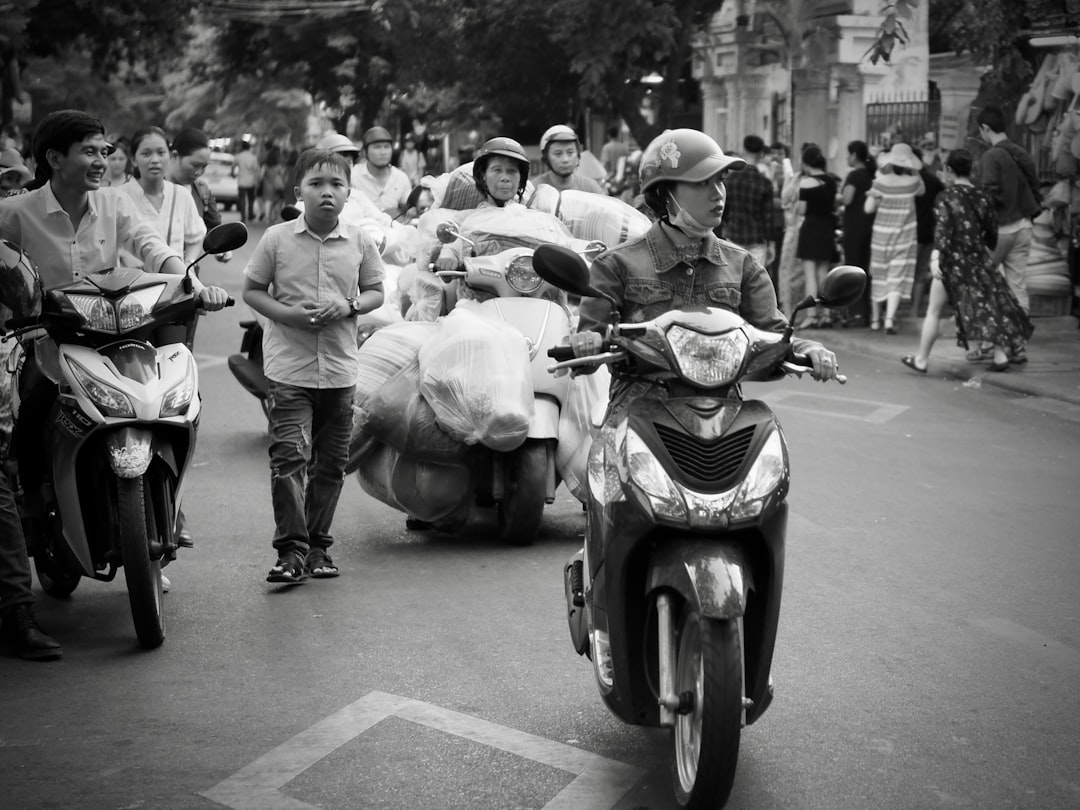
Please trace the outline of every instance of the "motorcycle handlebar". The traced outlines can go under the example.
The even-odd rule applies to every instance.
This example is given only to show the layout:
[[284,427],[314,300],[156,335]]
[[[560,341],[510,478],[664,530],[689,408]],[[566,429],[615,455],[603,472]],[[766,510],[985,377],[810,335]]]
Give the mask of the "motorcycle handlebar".
[[8,331],[18,330],[19,329],[36,325],[39,319],[37,315],[20,318],[9,318],[3,325],[4,329]]
[[572,347],[566,345],[549,348],[547,354],[549,357],[559,362],[570,360],[574,359],[575,356]]

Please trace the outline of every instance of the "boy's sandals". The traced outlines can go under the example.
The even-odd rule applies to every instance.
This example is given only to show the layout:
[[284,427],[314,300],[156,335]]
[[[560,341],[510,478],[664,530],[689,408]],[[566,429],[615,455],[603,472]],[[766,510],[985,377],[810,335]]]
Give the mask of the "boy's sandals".
[[339,576],[339,569],[335,566],[326,550],[321,548],[311,548],[306,557],[305,564],[306,572],[315,578],[332,578]]
[[276,563],[270,570],[266,578],[266,582],[288,584],[299,584],[307,578],[304,556],[299,551],[292,551],[281,555]]

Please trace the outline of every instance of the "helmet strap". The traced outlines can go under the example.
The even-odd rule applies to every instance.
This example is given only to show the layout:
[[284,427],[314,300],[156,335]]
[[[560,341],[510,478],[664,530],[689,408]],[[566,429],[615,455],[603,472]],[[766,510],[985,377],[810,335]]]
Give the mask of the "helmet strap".
[[[668,221],[674,227],[695,238],[704,238],[713,232],[712,228],[702,223],[680,204],[673,193],[668,191]],[[671,210],[673,204],[678,210],[672,215]]]

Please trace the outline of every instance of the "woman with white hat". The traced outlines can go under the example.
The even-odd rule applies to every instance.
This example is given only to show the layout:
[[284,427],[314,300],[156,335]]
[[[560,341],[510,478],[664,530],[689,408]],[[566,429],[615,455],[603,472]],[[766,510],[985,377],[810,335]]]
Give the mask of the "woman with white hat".
[[871,247],[871,330],[879,330],[882,325],[882,303],[885,307],[884,327],[887,334],[896,334],[895,317],[901,301],[911,299],[917,256],[917,227],[915,198],[926,191],[919,173],[922,164],[907,143],[896,143],[878,162],[878,171],[864,205],[867,214],[875,214]]
[[0,197],[8,196],[19,191],[33,178],[33,174],[25,165],[18,151],[14,147],[4,147],[0,153]]

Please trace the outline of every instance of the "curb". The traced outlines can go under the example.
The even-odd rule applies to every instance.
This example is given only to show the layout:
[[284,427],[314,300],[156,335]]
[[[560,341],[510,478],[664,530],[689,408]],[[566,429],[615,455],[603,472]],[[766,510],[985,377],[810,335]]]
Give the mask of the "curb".
[[[1013,371],[1002,373],[989,372],[984,365],[970,363],[962,357],[951,357],[941,350],[942,346],[954,341],[954,329],[950,326],[938,340],[931,358],[932,374],[963,381],[979,378],[983,384],[1029,396],[1050,398],[1080,406],[1080,337],[1075,318],[1045,319],[1064,323],[1044,324],[1042,318],[1036,321],[1036,333],[1044,337],[1053,335],[1052,344],[1068,345],[1071,349],[1053,351],[1059,358],[1034,363],[1036,370]],[[834,329],[827,331],[800,332],[800,336],[818,340],[834,351],[839,348],[900,364],[900,357],[917,347],[918,333],[888,338],[889,343],[859,335],[863,330]],[[1040,354],[1039,340],[1029,344],[1029,351],[1036,356]],[[1069,354],[1069,365],[1062,362]]]

